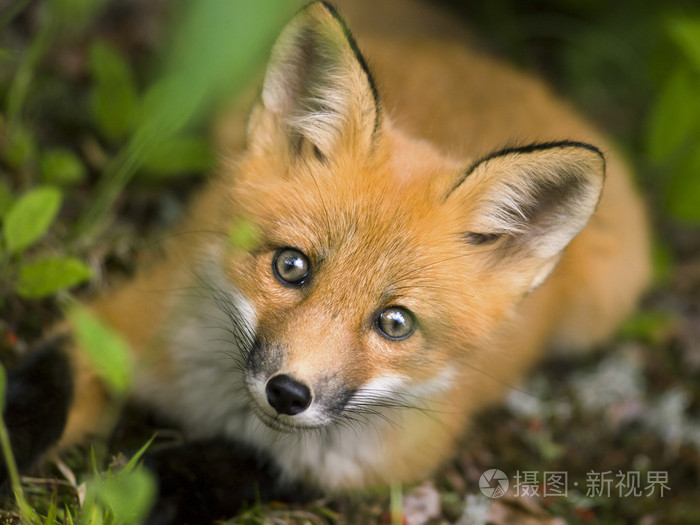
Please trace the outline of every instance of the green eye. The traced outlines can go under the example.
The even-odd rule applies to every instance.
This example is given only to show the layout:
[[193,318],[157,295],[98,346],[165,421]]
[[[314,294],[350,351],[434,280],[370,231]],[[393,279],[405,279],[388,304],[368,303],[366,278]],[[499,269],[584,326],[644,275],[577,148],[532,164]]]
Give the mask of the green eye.
[[391,340],[402,340],[407,338],[413,333],[415,326],[413,315],[405,308],[394,306],[386,309],[380,313],[375,322],[376,327],[381,335]]
[[275,277],[282,283],[286,285],[298,286],[304,284],[310,273],[310,264],[308,259],[301,251],[291,248],[285,248],[278,251],[274,257],[272,266]]

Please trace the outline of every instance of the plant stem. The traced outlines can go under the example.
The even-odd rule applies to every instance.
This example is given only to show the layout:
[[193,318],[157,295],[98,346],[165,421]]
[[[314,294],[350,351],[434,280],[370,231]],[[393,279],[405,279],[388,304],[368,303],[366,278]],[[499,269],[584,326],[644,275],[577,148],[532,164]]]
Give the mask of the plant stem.
[[9,433],[4,421],[0,416],[0,444],[7,471],[10,478],[11,485],[14,496],[19,508],[22,522],[27,524],[36,523],[37,517],[25,499],[21,484],[17,467],[10,442]]
[[55,15],[48,8],[45,12],[47,19],[41,24],[36,36],[32,41],[30,46],[24,55],[12,82],[7,97],[7,113],[8,133],[12,133],[20,123],[22,109],[38,63],[53,39],[56,30]]
[[95,192],[96,196],[91,205],[79,219],[76,226],[76,237],[81,238],[89,245],[105,226],[105,220],[111,208],[124,188],[136,172],[140,164],[142,156],[141,151],[143,147],[135,145],[133,139],[118,155],[110,160],[101,177]]

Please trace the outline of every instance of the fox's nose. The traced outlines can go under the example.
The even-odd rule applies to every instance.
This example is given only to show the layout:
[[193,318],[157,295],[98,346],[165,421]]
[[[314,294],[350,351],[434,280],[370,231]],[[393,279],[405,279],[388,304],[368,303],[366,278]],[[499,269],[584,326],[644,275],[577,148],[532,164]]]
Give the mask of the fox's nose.
[[283,374],[272,377],[267,383],[266,388],[266,392],[268,403],[280,414],[284,414],[292,416],[303,412],[311,403],[312,398],[311,393],[308,387],[286,375]]

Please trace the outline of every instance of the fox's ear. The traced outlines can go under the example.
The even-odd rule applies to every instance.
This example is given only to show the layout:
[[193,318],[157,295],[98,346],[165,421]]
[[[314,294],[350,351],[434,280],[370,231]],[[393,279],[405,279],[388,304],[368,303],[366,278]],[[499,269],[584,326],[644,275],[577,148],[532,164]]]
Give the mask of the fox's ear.
[[587,144],[572,142],[559,142],[511,148],[496,152],[475,163],[449,190],[446,201],[459,207],[465,229],[463,230],[465,242],[475,245],[493,245],[486,250],[518,275],[525,287],[531,289],[541,284],[556,264],[564,248],[584,227],[594,212],[601,195],[605,171],[604,157],[598,149]]
[[380,113],[376,87],[366,64],[345,24],[332,7],[324,2],[315,2],[298,13],[283,30],[273,48],[265,76],[261,97],[251,116],[249,127],[249,143],[267,144],[282,137],[294,150],[299,151],[306,142],[312,145],[317,156],[326,157],[331,156],[341,140],[344,145],[364,150],[371,145],[379,123]]

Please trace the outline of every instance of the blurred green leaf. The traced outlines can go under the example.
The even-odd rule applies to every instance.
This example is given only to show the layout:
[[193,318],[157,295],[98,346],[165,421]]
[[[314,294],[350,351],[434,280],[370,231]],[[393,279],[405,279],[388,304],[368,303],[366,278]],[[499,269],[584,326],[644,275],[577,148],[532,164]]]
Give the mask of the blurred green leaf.
[[142,171],[148,175],[160,177],[189,173],[205,173],[211,170],[213,159],[213,153],[209,141],[193,136],[176,136],[153,145],[148,151],[143,160]]
[[44,186],[30,191],[22,196],[11,208],[6,215],[4,223],[4,232],[7,249],[11,252],[17,253],[30,246],[46,233],[56,216],[60,208],[62,197],[60,191],[55,188]]
[[671,178],[668,184],[665,204],[668,212],[672,217],[680,221],[694,225],[700,225],[700,149],[695,149],[688,157],[683,159],[678,168]]
[[658,163],[664,162],[672,154],[690,137],[691,133],[700,124],[700,98],[698,94],[700,86],[684,69],[678,69],[666,82],[652,110],[647,135],[647,147],[650,157]]
[[5,403],[5,399],[7,380],[6,372],[4,366],[0,362],[0,414],[4,413]]
[[270,0],[263,2],[251,2],[208,0],[181,3],[183,10],[177,15],[181,25],[174,32],[161,79],[147,91],[137,127],[125,149],[120,152],[106,168],[91,206],[79,220],[77,230],[91,236],[102,225],[110,207],[125,186],[141,166],[142,161],[158,143],[178,134],[187,126],[200,121],[223,97],[230,97],[250,80],[251,76],[267,57],[272,41],[286,21],[304,4],[303,0]]
[[250,73],[265,60],[272,42],[284,24],[304,2],[299,0],[271,0],[264,2],[222,2],[218,0],[202,0],[183,4],[180,26],[176,29],[165,67],[165,74],[157,89],[159,96],[150,98],[152,102],[144,108],[145,118],[137,140],[174,135],[186,125],[194,121],[223,96],[228,96],[250,80]]
[[693,65],[696,70],[700,72],[700,18],[674,18],[670,24],[669,32],[674,41],[684,53],[689,62]]
[[130,355],[128,345],[115,331],[105,324],[91,312],[82,306],[75,306],[69,311],[68,316],[74,329],[74,333],[80,347],[112,392],[120,396],[125,395],[131,383],[132,372]]
[[551,432],[544,430],[532,433],[531,438],[532,443],[538,452],[540,457],[547,461],[553,461],[559,458],[566,453],[566,448],[554,440],[551,435]]
[[36,142],[32,133],[22,126],[16,126],[8,131],[7,139],[3,146],[2,157],[9,167],[15,169],[19,169],[27,165],[36,157],[37,149]]
[[9,187],[4,181],[0,180],[0,221],[1,223],[7,213],[11,207],[14,200],[13,194]]
[[656,238],[652,246],[652,255],[654,279],[654,283],[661,285],[668,283],[673,275],[675,264],[674,255],[669,245],[665,239]]
[[71,257],[56,256],[36,261],[21,267],[17,287],[17,291],[20,296],[27,298],[36,298],[49,296],[60,290],[72,287],[90,278],[92,274],[91,270],[81,260]]
[[85,167],[80,159],[72,151],[61,148],[56,148],[48,151],[41,156],[40,165],[41,175],[43,182],[60,185],[71,185],[84,181],[86,174]]
[[664,342],[674,331],[678,323],[677,318],[668,312],[656,311],[642,311],[637,313],[626,321],[619,330],[619,334],[622,338],[627,339],[639,340],[653,344],[659,344]]
[[247,220],[239,220],[233,224],[229,231],[229,241],[234,248],[243,251],[250,251],[255,245],[259,238],[259,232],[255,224]]
[[91,18],[96,12],[105,2],[105,0],[50,0],[49,3],[55,15],[59,17],[62,23],[61,25],[73,31],[80,30]]
[[114,141],[122,139],[133,130],[137,122],[138,108],[138,95],[130,66],[117,49],[104,42],[95,42],[91,47],[89,57],[90,67],[95,83],[92,94],[92,107],[97,126],[107,139]]
[[146,469],[140,468],[127,473],[121,473],[115,476],[100,479],[96,482],[96,492],[97,500],[112,511],[114,518],[114,524],[127,524],[140,523],[147,515],[155,499],[156,493],[156,483],[152,474]]

